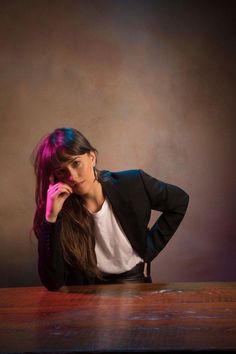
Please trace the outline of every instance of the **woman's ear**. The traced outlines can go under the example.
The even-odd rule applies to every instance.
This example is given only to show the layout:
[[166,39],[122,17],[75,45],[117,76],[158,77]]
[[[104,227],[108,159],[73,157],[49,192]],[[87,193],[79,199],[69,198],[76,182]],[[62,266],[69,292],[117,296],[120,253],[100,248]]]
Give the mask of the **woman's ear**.
[[96,154],[92,151],[90,151],[90,156],[93,166],[94,168],[96,164]]

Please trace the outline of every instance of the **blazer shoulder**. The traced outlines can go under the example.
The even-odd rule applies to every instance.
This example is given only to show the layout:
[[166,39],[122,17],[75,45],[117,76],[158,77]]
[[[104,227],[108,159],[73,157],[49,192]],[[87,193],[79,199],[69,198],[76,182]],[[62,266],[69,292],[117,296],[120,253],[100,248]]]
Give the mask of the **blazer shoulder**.
[[106,170],[102,170],[101,172],[101,176],[104,181],[112,179],[112,180],[117,181],[115,180],[120,181],[131,180],[136,178],[139,177],[141,169],[130,169],[128,170],[112,171]]

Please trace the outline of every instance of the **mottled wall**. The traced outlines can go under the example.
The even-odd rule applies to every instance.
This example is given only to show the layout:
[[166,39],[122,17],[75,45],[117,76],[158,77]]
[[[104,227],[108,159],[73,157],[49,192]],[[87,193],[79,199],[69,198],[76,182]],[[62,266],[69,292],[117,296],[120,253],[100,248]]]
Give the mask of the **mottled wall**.
[[[236,224],[234,215],[235,205],[235,83],[236,79],[235,58],[235,14],[233,10],[234,1],[143,1],[110,0],[60,1],[6,0],[0,2],[0,134],[1,182],[0,219],[1,255],[0,286],[40,285],[37,273],[37,244],[33,236],[30,243],[29,233],[34,212],[34,178],[30,158],[31,151],[41,137],[57,127],[71,126],[80,130],[99,151],[98,167],[115,171],[136,168],[140,168],[159,179],[180,186],[190,194],[190,203],[186,217],[170,242],[152,263],[152,273],[154,282],[187,281],[236,280],[235,233]],[[159,214],[155,210],[150,221],[150,226]]]

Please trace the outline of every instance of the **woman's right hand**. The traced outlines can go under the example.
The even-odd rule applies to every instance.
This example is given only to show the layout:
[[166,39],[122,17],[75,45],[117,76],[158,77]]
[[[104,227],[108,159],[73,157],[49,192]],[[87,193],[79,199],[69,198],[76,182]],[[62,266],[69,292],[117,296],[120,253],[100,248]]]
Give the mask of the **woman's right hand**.
[[56,222],[57,218],[58,215],[65,201],[72,193],[72,188],[68,185],[62,182],[57,182],[59,183],[54,184],[54,177],[52,174],[49,179],[50,183],[47,192],[46,210],[46,214],[45,217],[48,222],[52,222],[52,223]]

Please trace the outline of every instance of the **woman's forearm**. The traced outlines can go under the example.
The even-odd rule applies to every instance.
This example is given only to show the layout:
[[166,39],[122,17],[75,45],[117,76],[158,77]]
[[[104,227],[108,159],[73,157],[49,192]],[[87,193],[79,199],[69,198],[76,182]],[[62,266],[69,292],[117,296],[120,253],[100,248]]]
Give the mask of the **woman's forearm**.
[[60,242],[60,235],[61,221],[57,220],[55,223],[51,223],[44,219],[41,225],[40,233],[38,239],[38,267],[39,275],[43,285],[49,290],[53,291],[57,290],[64,285],[66,278],[66,268],[61,245]]

